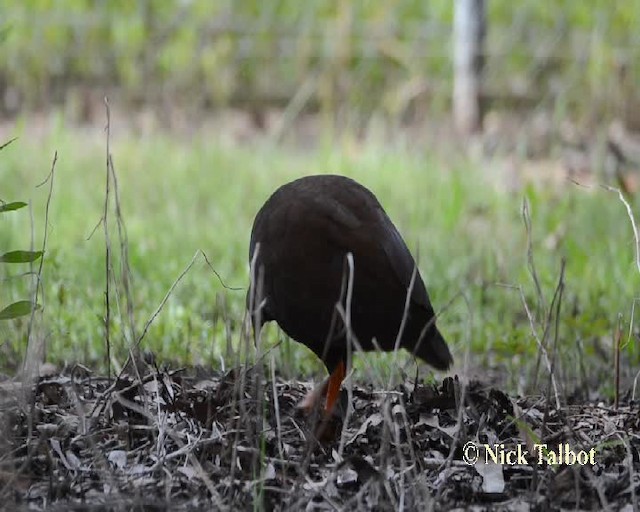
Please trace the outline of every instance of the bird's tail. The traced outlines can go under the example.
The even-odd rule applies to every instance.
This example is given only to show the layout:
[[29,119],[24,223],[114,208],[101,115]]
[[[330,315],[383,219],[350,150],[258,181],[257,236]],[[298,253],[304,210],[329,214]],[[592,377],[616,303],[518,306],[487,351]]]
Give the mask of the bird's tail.
[[435,324],[428,328],[422,339],[413,351],[413,353],[435,368],[443,371],[448,369],[453,363],[453,359],[449,349],[445,340],[437,328]]

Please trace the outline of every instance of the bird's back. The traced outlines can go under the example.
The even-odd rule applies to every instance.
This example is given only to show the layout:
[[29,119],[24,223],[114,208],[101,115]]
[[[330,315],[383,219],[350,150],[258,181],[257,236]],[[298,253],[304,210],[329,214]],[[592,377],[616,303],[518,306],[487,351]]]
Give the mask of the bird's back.
[[[363,350],[374,350],[373,337],[382,350],[392,350],[405,310],[407,290],[412,285],[407,321],[400,344],[437,368],[445,369],[451,364],[451,355],[434,322],[434,314],[426,289],[406,244],[374,195],[355,181],[342,176],[323,175],[305,177],[282,186],[269,198],[256,217],[251,235],[250,259],[259,245],[255,269],[261,278],[265,306],[262,312],[263,321],[275,320],[290,337],[306,345],[322,358],[330,370],[346,353],[346,339],[340,315],[336,317],[336,305],[340,300],[346,309],[346,281],[349,271],[345,263],[347,253],[353,254],[353,288],[350,306],[352,331]],[[420,345],[416,345],[425,326],[425,335]]]

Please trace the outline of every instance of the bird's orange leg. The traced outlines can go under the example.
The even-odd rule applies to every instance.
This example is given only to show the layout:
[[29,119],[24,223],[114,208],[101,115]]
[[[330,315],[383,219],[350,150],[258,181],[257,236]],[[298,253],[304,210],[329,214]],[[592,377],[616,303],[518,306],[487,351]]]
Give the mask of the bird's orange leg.
[[328,417],[332,414],[335,404],[339,396],[341,384],[346,375],[346,370],[344,362],[340,361],[329,378],[325,408],[325,412]]

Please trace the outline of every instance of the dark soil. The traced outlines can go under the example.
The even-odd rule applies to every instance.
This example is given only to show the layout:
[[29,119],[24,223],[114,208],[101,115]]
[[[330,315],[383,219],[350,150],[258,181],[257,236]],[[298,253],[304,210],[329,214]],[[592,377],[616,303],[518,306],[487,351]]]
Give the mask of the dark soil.
[[[552,396],[513,397],[475,381],[465,387],[457,378],[447,378],[438,386],[411,383],[386,391],[355,386],[342,392],[341,416],[315,423],[314,416],[303,415],[295,406],[311,388],[310,383],[268,378],[261,367],[234,369],[224,374],[199,376],[195,372],[155,370],[140,379],[126,377],[114,383],[79,367],[56,377],[42,378],[29,390],[11,381],[0,382],[0,490],[4,509],[53,510],[417,510],[467,508],[482,510],[637,509],[640,498],[640,403],[627,400],[617,408],[603,403],[567,403]],[[475,464],[465,463],[464,456],[480,458]],[[547,450],[536,450],[534,444],[547,443]]]

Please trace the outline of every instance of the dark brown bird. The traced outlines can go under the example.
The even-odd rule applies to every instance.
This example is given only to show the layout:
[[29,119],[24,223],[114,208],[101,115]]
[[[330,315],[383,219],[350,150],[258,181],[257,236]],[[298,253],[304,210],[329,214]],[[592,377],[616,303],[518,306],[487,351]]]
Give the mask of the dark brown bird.
[[[349,339],[344,314],[349,308],[347,303],[350,269],[353,268],[350,307],[351,333],[362,350],[394,350],[402,319],[407,316],[399,344],[439,370],[447,370],[452,363],[452,357],[445,341],[436,327],[434,313],[425,286],[407,246],[373,193],[350,178],[333,175],[307,176],[282,186],[269,198],[257,214],[252,229],[249,253],[255,280],[247,296],[247,307],[253,307],[252,318],[256,334],[265,322],[275,320],[288,336],[310,348],[326,365],[331,377],[315,395],[326,392],[326,412],[332,411],[345,375]],[[352,253],[352,267],[347,262],[348,253]],[[411,287],[409,302],[406,296]]]

